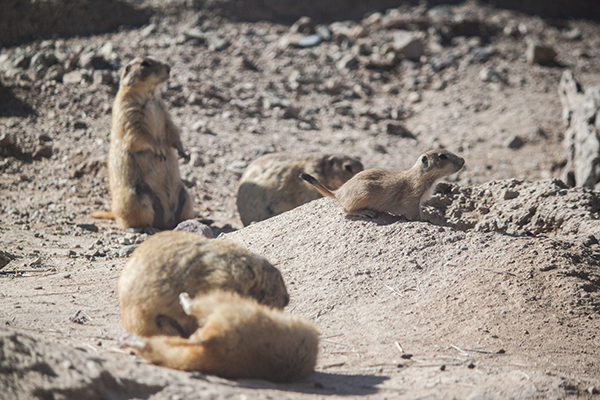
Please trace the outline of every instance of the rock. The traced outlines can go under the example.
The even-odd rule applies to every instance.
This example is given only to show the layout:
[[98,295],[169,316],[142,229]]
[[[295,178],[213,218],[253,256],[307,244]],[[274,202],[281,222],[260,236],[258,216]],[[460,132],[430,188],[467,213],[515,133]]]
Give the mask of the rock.
[[208,49],[211,51],[221,51],[225,49],[230,46],[230,42],[225,38],[220,36],[215,36],[208,39]]
[[67,85],[71,85],[78,84],[82,81],[83,77],[82,72],[78,70],[74,70],[76,71],[69,72],[63,75],[62,80],[63,84]]
[[84,121],[78,120],[73,122],[73,128],[77,130],[82,130],[87,129],[87,125]]
[[9,147],[14,145],[15,143],[14,139],[9,134],[5,133],[4,133],[0,135],[0,147]]
[[39,145],[35,150],[32,155],[34,159],[38,160],[42,158],[49,158],[53,155],[53,150],[51,146],[47,145]]
[[552,47],[543,45],[539,43],[531,41],[533,42],[529,42],[527,49],[527,62],[530,64],[545,64],[549,63],[553,61],[557,54]]
[[323,38],[319,35],[313,34],[315,35],[310,35],[303,38],[298,41],[298,46],[303,48],[314,47],[320,44]]
[[336,67],[340,70],[349,69],[355,69],[358,67],[359,63],[358,59],[353,55],[351,54],[346,54],[336,63]]
[[511,149],[518,149],[522,147],[525,143],[524,139],[517,135],[513,135],[507,139],[505,143],[505,146]]
[[156,31],[156,25],[154,24],[150,24],[148,25],[140,31],[140,36],[143,38],[145,38],[149,36],[154,32]]
[[81,55],[79,61],[80,66],[84,69],[110,69],[110,64],[105,60],[103,56],[99,55],[92,51]]
[[48,142],[48,141],[52,141],[52,139],[48,134],[44,133],[39,133],[37,136],[38,141],[41,143]]
[[505,200],[509,200],[514,199],[518,197],[520,193],[518,191],[514,190],[507,189],[504,193],[503,198]]
[[51,53],[43,52],[37,52],[31,59],[30,66],[34,68],[42,66],[43,67],[50,67],[60,62],[59,61],[55,54]]
[[99,230],[98,226],[97,226],[94,224],[77,224],[76,226],[84,230],[94,232],[98,232]]
[[31,59],[31,57],[24,55],[20,55],[15,58],[13,62],[13,66],[16,68],[25,69],[29,68]]
[[564,145],[567,157],[567,163],[561,175],[562,180],[572,186],[578,186],[593,188],[600,180],[600,173],[598,161],[600,157],[600,140],[597,133],[600,123],[600,85],[591,87],[584,91],[576,81],[572,71],[565,71],[561,78],[559,86],[559,94],[563,108],[563,118],[567,124],[567,129],[564,136]]
[[69,317],[69,320],[74,323],[80,324],[84,324],[92,320],[92,318],[83,311],[82,310],[78,310],[73,316]]
[[45,80],[52,81],[62,81],[64,74],[65,73],[63,68],[62,65],[58,64],[54,65],[48,69],[44,77]]
[[66,253],[66,257],[71,258],[76,258],[77,254],[74,250],[68,250]]
[[576,40],[580,40],[582,37],[582,32],[578,27],[574,27],[563,34],[566,39],[574,41]]
[[121,247],[118,252],[118,257],[122,258],[125,257],[129,257],[138,246],[139,245],[129,245]]
[[394,39],[393,46],[396,52],[400,55],[404,56],[404,58],[411,60],[419,60],[424,52],[424,46],[423,41],[421,37],[411,32],[400,30],[394,33]]
[[198,41],[195,43],[199,44],[202,44],[206,42],[206,34],[200,30],[196,28],[192,28],[184,31],[183,34],[186,40],[193,40],[191,39]]
[[290,32],[295,33],[308,34],[310,35],[315,33],[315,25],[312,19],[305,16],[298,19],[290,28]]
[[4,268],[6,265],[16,258],[15,256],[7,252],[0,250],[0,269]]
[[[106,70],[95,70],[92,75],[93,83],[95,86],[104,84],[109,85],[114,83],[113,76],[111,72]],[[64,81],[64,76],[63,78],[63,83]]]
[[318,35],[325,41],[331,41],[332,39],[332,33],[330,29],[326,26],[319,26],[316,31],[317,35]]
[[186,220],[178,224],[173,230],[176,231],[183,231],[193,233],[210,239],[214,238],[212,229],[208,226],[196,220]]
[[239,175],[242,175],[248,165],[247,161],[240,160],[236,160],[229,164],[225,169],[229,171],[235,173]]
[[386,133],[390,135],[399,136],[403,138],[408,138],[415,139],[415,136],[403,125],[397,122],[388,122],[386,125]]
[[484,67],[479,73],[479,79],[484,82],[499,82],[502,80],[501,79],[498,73],[497,73],[492,69],[488,67]]
[[599,394],[600,392],[595,386],[590,386],[587,390],[588,393],[592,395]]

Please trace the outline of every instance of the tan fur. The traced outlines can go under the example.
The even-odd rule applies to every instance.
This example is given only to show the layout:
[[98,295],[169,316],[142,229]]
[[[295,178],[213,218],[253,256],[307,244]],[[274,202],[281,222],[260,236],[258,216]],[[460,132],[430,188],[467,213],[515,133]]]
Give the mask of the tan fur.
[[180,178],[178,161],[175,149],[181,157],[186,157],[180,138],[180,131],[174,124],[165,104],[160,96],[159,88],[169,77],[169,66],[151,57],[135,59],[126,65],[122,74],[119,89],[113,107],[113,117],[109,158],[109,179],[112,198],[111,213],[102,212],[92,213],[93,218],[115,218],[121,228],[140,227],[152,227],[158,229],[171,229],[181,221],[195,217],[193,201]]
[[129,333],[142,336],[162,335],[178,335],[187,337],[198,328],[196,319],[186,315],[179,306],[178,295],[182,292],[188,292],[192,297],[216,289],[221,289],[236,292],[242,295],[254,298],[261,303],[272,307],[283,308],[288,304],[289,298],[283,279],[279,271],[265,259],[250,252],[235,243],[217,239],[211,240],[191,233],[178,231],[166,231],[151,236],[135,250],[123,268],[117,286],[123,325]]
[[240,181],[237,197],[237,207],[242,221],[245,226],[254,221],[264,220],[321,197],[318,191],[298,178],[299,173],[307,173],[314,176],[330,188],[337,189],[357,173],[363,170],[363,166],[357,159],[342,155],[295,155],[280,153],[275,153],[262,156],[252,162],[247,168]]
[[364,217],[375,217],[377,212],[383,212],[403,216],[410,220],[417,221],[422,220],[421,204],[429,197],[436,181],[459,171],[464,166],[464,159],[447,150],[441,149],[428,151],[421,155],[413,167],[405,171],[395,171],[379,169],[372,169],[363,171],[357,174],[334,193],[309,174],[301,177],[312,184],[325,196],[336,198],[348,214]]
[[235,293],[218,291],[200,296],[192,300],[190,314],[199,321],[200,328],[188,339],[164,336],[144,338],[136,350],[139,354],[155,364],[175,369],[213,374],[230,379],[264,379],[276,382],[287,382],[296,381],[307,377],[314,371],[318,350],[318,333],[312,321],[258,304],[255,300],[241,297]]

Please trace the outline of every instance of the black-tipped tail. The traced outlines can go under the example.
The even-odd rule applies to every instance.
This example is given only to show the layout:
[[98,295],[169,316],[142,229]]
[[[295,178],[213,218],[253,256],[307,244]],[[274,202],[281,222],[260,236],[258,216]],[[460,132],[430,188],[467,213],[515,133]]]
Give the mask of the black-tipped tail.
[[335,194],[318,181],[317,179],[310,175],[305,173],[303,173],[298,176],[316,188],[315,189],[322,195],[328,197],[335,198]]

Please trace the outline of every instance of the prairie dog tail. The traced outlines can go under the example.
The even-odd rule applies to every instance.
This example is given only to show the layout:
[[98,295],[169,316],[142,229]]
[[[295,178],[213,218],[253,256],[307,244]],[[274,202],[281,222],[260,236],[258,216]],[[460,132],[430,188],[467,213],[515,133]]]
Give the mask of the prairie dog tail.
[[318,192],[324,196],[333,198],[335,199],[336,198],[334,193],[327,188],[315,178],[309,174],[303,173],[299,175],[299,177],[315,187],[315,188]]
[[103,211],[95,211],[89,216],[96,219],[112,219],[112,220],[116,219],[115,215],[111,212]]

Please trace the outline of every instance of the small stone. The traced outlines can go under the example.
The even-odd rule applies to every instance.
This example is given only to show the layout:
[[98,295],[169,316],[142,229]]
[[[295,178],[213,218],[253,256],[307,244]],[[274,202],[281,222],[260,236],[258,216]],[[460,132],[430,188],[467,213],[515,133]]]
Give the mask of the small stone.
[[34,159],[38,160],[42,158],[49,158],[53,155],[53,150],[51,146],[45,145],[39,145],[33,153],[32,156]]
[[491,68],[485,67],[479,73],[479,79],[484,82],[500,82],[501,78],[499,74],[492,69]]
[[298,41],[298,46],[304,48],[314,47],[320,44],[322,40],[321,36],[316,34],[314,35],[310,35],[303,38]]
[[83,77],[82,72],[78,70],[74,70],[76,71],[69,72],[63,75],[62,80],[63,84],[68,85],[73,85],[78,84],[82,81]]
[[471,369],[475,368],[475,364],[473,362],[469,362],[467,365],[467,368]]
[[121,245],[131,245],[132,243],[132,242],[129,238],[125,237],[121,237],[116,241]]
[[496,354],[504,354],[507,352],[503,349],[498,349],[500,350],[496,351]]
[[9,147],[15,144],[14,140],[9,134],[5,133],[4,133],[0,135],[0,147]]
[[221,51],[225,49],[230,46],[230,43],[226,38],[219,36],[215,37],[211,37],[208,41],[208,49],[211,51]]
[[92,51],[91,51],[84,54],[80,56],[79,63],[82,69],[110,69],[110,64],[101,56]]
[[415,136],[403,125],[397,122],[388,122],[386,125],[386,133],[390,135],[397,136],[399,136],[403,138],[408,138],[415,139]]
[[446,365],[443,364],[439,367],[440,371],[445,371],[446,369]]
[[419,60],[424,53],[424,46],[422,38],[418,36],[411,32],[407,31],[400,30],[394,33],[394,41],[393,46],[396,52],[400,55],[404,56],[404,58],[411,60]]
[[411,103],[417,103],[421,101],[421,94],[417,92],[411,92],[407,97],[407,101]]
[[149,36],[151,34],[156,30],[156,25],[154,24],[150,24],[144,28],[140,31],[140,36],[144,38]]
[[0,269],[3,268],[9,263],[16,258],[15,257],[15,256],[11,254],[0,250]]
[[304,16],[296,21],[290,28],[291,33],[311,34],[315,33],[315,25],[313,21],[310,17]]
[[517,191],[511,190],[509,189],[505,191],[503,196],[504,200],[510,200],[515,198],[519,196],[520,193]]
[[45,142],[52,141],[52,139],[48,134],[44,133],[39,133],[37,136],[39,142],[41,143]]
[[29,56],[24,55],[20,55],[15,58],[13,62],[13,66],[16,68],[26,69],[29,68],[31,59]]
[[44,77],[45,80],[50,81],[54,81],[61,82],[65,72],[63,68],[59,63],[58,65],[54,65],[48,69]]
[[93,232],[98,232],[99,230],[98,226],[97,226],[94,224],[77,224],[76,226],[84,230],[85,230]]
[[129,257],[138,246],[139,245],[129,245],[121,248],[118,252],[118,257],[122,258],[125,257]]
[[72,250],[68,250],[66,254],[66,257],[71,258],[76,258],[77,254],[76,252]]
[[226,168],[228,171],[241,175],[243,174],[248,165],[247,161],[240,160],[236,160],[229,164]]
[[582,37],[582,31],[577,27],[575,27],[571,29],[565,32],[564,31],[564,36],[566,39],[575,41],[576,40],[580,40]]
[[205,33],[200,30],[196,28],[192,28],[184,31],[183,34],[187,41],[192,39],[196,40],[198,44],[202,44],[206,42],[206,37]]
[[339,70],[350,69],[355,69],[358,67],[359,63],[358,59],[353,55],[351,54],[347,54],[341,58],[336,64],[336,66]]
[[72,274],[68,273],[62,276],[64,277],[62,278],[69,279],[71,278],[71,275]]
[[73,128],[77,130],[80,130],[87,129],[87,125],[85,122],[78,120],[73,123]]
[[404,353],[401,356],[401,358],[406,359],[410,359],[414,356],[412,354]]
[[[106,70],[97,70],[92,73],[93,84],[97,86],[102,84],[109,85],[114,83],[113,76],[111,72]],[[63,78],[63,83],[64,81],[64,76]]]
[[186,220],[178,224],[173,230],[176,231],[183,231],[192,233],[212,239],[214,236],[211,228],[208,226],[196,220]]
[[61,364],[64,369],[72,369],[74,368],[72,362],[68,360],[64,360]]
[[505,145],[507,147],[511,149],[518,149],[522,147],[525,143],[524,139],[517,135],[513,135],[506,140]]
[[553,61],[557,55],[556,51],[552,47],[543,45],[535,42],[529,42],[527,50],[527,60],[529,64],[545,64],[549,63]]

